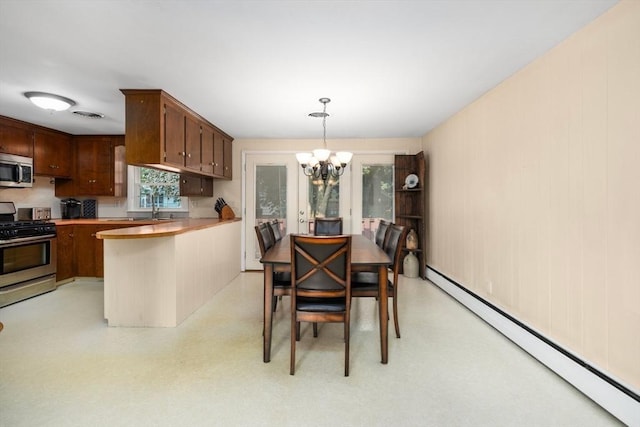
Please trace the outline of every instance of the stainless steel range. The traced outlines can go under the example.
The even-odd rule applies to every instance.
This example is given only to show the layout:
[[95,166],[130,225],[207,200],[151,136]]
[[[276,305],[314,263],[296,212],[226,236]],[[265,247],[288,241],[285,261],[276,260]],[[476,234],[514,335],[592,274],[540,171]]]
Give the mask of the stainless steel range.
[[0,202],[0,307],[56,289],[56,263],[57,259],[56,244],[56,228],[54,223],[44,220],[15,221],[16,208],[13,202]]

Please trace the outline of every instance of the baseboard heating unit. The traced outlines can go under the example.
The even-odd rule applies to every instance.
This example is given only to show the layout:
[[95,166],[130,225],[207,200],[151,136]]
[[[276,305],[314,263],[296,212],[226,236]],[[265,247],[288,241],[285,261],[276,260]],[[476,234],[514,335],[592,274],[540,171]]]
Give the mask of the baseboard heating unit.
[[606,375],[567,350],[562,348],[534,330],[432,268],[427,265],[427,279],[436,285],[485,321],[539,361],[571,384],[621,421],[630,426],[640,427],[640,396],[634,391]]

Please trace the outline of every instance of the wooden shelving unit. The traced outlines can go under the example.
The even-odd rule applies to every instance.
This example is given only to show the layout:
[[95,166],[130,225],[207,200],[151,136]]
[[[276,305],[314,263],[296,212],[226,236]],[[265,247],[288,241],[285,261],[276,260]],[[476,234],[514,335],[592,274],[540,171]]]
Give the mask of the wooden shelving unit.
[[[395,223],[415,230],[418,236],[418,249],[412,250],[419,260],[419,277],[426,279],[426,272],[425,267],[426,263],[425,252],[426,244],[425,215],[425,190],[426,186],[425,177],[425,159],[424,154],[422,151],[414,155],[395,155],[395,170],[394,175],[395,187],[394,191],[395,199]],[[418,185],[414,188],[404,188],[406,177],[411,174],[418,175]],[[404,252],[409,252],[405,247]]]

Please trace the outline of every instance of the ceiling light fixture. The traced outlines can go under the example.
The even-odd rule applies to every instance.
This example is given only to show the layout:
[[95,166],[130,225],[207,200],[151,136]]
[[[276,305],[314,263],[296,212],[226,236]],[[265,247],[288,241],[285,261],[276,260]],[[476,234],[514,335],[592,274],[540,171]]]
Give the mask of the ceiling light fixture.
[[27,92],[23,94],[34,104],[39,107],[47,110],[58,111],[62,111],[66,110],[77,103],[74,101],[68,98],[53,94],[41,92]]
[[329,115],[326,112],[326,105],[330,102],[330,98],[320,98],[319,100],[323,105],[323,112],[313,112],[308,115],[312,117],[322,118],[323,130],[323,148],[319,149],[315,149],[312,153],[306,152],[297,153],[296,157],[306,176],[320,178],[325,182],[330,175],[337,178],[343,174],[346,166],[353,156],[352,152],[339,151],[332,155],[331,151],[327,148],[326,135],[326,119]]

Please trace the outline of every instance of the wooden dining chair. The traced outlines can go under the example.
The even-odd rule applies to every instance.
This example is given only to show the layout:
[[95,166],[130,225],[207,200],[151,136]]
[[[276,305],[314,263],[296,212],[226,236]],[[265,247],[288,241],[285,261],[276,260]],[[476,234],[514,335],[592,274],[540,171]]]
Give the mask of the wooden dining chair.
[[377,245],[381,248],[383,248],[387,234],[387,232],[391,223],[384,220],[380,220],[378,227],[376,231],[375,238],[374,240],[376,244]]
[[[291,287],[291,273],[286,271],[274,271],[273,276],[273,281],[272,308],[274,312],[276,311],[278,298],[286,295],[290,295]],[[262,257],[275,243],[271,226],[267,223],[263,223],[255,226],[255,229],[260,250]]]
[[272,232],[272,236],[274,240],[275,243],[283,238],[280,228],[280,223],[277,219],[273,219],[275,220],[269,222],[268,224]]
[[343,230],[342,221],[342,217],[333,217],[329,218],[319,217],[314,218],[314,235],[319,236],[326,236],[341,235]]
[[349,375],[350,308],[351,304],[351,236],[325,236],[291,235],[291,341],[290,374],[295,375],[295,357],[296,343],[300,338],[300,322],[317,322],[324,323],[331,322],[344,323],[345,361],[345,376]]
[[[401,262],[401,258],[402,250],[407,233],[407,229],[403,226],[390,224],[387,233],[385,244],[383,249],[392,261],[390,274],[387,283],[387,291],[388,297],[393,298],[393,314],[396,333],[397,338],[400,338],[400,330],[399,326],[397,301],[398,297],[398,288],[399,282],[398,278]],[[354,272],[352,275],[352,297],[372,297],[379,298],[378,272],[364,271],[361,272]]]

